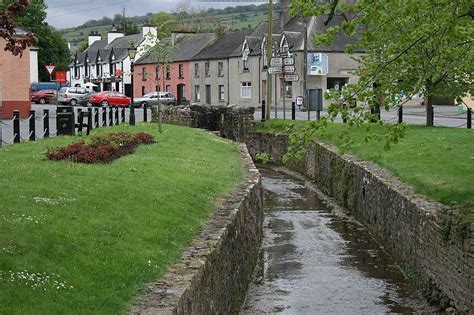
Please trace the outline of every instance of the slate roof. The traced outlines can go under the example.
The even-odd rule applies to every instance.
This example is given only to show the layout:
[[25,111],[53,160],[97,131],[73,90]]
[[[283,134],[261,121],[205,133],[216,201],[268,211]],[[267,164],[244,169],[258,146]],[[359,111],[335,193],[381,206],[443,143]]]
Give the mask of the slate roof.
[[259,52],[262,39],[258,37],[252,37],[248,36],[246,37],[245,37],[241,44],[231,53],[229,57],[241,57],[242,55],[242,47],[246,39],[250,50],[250,55],[254,55],[252,54],[258,46],[258,51]]
[[[144,55],[135,61],[135,65],[142,64],[153,64],[157,63],[156,56],[152,56],[149,52],[146,52]],[[160,39],[160,43],[167,46],[171,45],[171,39],[169,38],[165,38],[161,40]]]
[[223,35],[212,43],[191,59],[192,60],[199,60],[220,59],[224,59],[229,57],[233,53],[236,48],[241,47],[245,39],[245,37],[251,33],[251,29],[237,32],[227,33]]
[[202,34],[187,36],[182,39],[178,43],[178,49],[173,59],[175,61],[183,61],[190,60],[213,41],[215,39],[216,35],[212,33]]

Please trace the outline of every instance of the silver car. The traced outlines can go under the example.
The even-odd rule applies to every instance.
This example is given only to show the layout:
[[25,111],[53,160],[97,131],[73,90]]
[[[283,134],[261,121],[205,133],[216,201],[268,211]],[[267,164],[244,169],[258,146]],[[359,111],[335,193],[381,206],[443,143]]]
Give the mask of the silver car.
[[60,89],[59,93],[59,97],[58,99],[59,103],[64,104],[64,105],[69,104],[73,106],[83,103],[84,98],[88,95],[90,91],[87,89],[79,87],[64,87]]
[[134,106],[137,107],[137,106],[142,107],[147,107],[157,105],[160,103],[165,105],[169,105],[173,106],[176,105],[176,99],[171,92],[152,92],[147,94],[143,96],[138,98],[134,98]]

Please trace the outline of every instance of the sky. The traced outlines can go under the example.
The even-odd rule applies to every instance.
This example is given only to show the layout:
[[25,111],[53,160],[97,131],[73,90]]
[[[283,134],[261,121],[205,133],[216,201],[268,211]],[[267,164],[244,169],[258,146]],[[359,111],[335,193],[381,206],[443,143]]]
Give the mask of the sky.
[[[114,14],[121,13],[125,7],[127,16],[143,16],[150,12],[154,13],[159,11],[172,12],[180,0],[87,0],[44,0],[48,6],[47,12],[48,14],[46,21],[57,29],[61,28],[78,26],[91,19],[99,19],[105,16],[113,18]],[[201,2],[197,0],[191,0],[192,5],[201,8],[207,8],[211,7],[218,8],[224,8],[230,6],[235,6],[239,4],[246,5],[253,4],[250,2],[229,2],[225,3],[207,2]],[[262,0],[259,0],[261,5]]]

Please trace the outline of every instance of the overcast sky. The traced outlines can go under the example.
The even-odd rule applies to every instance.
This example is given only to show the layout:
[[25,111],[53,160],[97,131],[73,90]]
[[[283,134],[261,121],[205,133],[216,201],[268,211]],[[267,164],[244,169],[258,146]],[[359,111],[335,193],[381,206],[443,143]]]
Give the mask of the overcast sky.
[[[85,0],[46,0],[48,7],[48,16],[46,20],[49,24],[57,28],[71,27],[80,25],[89,20],[94,19],[99,19],[104,16],[112,17],[117,13],[121,14],[124,7],[128,16],[145,15],[150,12],[154,13],[160,11],[172,12],[179,0]],[[233,2],[223,3],[201,2],[195,0],[191,0],[193,5],[204,8],[212,7],[217,8],[224,8],[230,6],[235,6],[240,3]],[[241,5],[245,5],[252,4],[242,2]]]

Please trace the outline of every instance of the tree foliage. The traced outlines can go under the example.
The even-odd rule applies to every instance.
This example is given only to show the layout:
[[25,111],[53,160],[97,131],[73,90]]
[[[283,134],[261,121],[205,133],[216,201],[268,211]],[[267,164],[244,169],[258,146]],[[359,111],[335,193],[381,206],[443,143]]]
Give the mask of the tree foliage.
[[157,29],[158,31],[158,38],[160,39],[165,38],[170,36],[172,31],[176,30],[178,27],[178,23],[175,16],[172,14],[164,12],[158,12],[158,13],[152,15],[152,22],[154,25],[158,25]]

